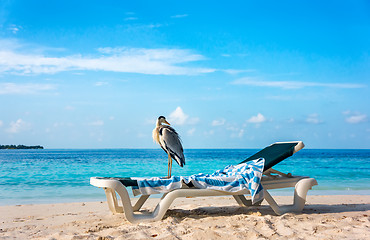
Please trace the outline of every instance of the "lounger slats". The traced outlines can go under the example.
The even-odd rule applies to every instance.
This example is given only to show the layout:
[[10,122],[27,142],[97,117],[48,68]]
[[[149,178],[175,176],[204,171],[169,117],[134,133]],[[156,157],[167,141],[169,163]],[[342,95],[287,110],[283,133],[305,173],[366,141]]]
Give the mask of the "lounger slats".
[[137,180],[132,179],[128,177],[121,177],[123,178],[119,177],[96,177],[96,179],[109,180],[116,180],[120,182],[126,187],[138,186]]
[[130,178],[120,178],[122,179],[118,179],[123,185],[127,187],[131,187],[133,186],[138,187],[138,185],[137,180],[134,180]]

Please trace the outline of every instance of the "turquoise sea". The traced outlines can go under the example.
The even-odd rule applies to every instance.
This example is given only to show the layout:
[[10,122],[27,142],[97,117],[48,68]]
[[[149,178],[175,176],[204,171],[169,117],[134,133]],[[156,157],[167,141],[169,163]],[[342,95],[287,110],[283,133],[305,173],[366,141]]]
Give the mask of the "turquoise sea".
[[[39,203],[73,202],[90,201],[101,201],[105,200],[104,190],[89,185],[89,178],[94,176],[115,177],[143,176],[147,177],[156,176],[167,176],[167,155],[160,149],[131,149],[69,150],[47,149],[45,150],[0,150],[0,205],[32,204]],[[370,150],[324,150],[304,149],[274,167],[277,171],[290,172],[296,175],[310,176],[316,178],[319,184],[308,193],[312,195],[353,194],[370,195]],[[189,175],[199,173],[211,173],[227,165],[237,164],[259,150],[250,149],[185,149],[186,163],[185,168],[180,168],[174,161],[172,175]],[[274,190],[273,195],[291,195],[290,190]]]

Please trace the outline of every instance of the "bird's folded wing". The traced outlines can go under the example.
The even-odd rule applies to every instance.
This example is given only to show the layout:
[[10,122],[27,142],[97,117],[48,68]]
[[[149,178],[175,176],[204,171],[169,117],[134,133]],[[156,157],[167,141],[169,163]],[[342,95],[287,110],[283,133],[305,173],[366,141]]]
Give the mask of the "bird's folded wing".
[[172,128],[168,126],[162,126],[162,128],[160,132],[161,137],[160,138],[162,148],[170,153],[172,158],[181,166],[185,165],[185,158],[183,153],[183,149],[180,138],[176,131]]

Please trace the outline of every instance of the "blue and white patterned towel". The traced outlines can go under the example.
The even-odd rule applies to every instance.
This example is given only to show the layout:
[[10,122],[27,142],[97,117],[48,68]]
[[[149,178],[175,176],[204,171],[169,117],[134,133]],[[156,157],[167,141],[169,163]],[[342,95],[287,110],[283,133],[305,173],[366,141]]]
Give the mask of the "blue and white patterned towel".
[[265,161],[264,158],[260,158],[242,164],[225,166],[225,168],[217,171],[210,175],[201,173],[189,176],[173,176],[169,179],[167,179],[156,177],[146,179],[144,178],[134,178],[138,183],[138,187],[133,187],[132,189],[135,196],[140,194],[147,195],[165,193],[175,189],[180,189],[184,183],[187,184],[191,182],[196,188],[203,189],[211,189],[230,192],[235,192],[246,189],[250,191],[253,203],[263,199],[263,189],[261,184],[261,180]]

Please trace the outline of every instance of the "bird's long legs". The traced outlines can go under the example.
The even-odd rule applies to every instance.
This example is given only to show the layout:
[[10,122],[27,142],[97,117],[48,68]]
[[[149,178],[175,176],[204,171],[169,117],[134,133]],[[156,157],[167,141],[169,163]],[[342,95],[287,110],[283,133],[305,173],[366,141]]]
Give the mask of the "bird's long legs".
[[172,159],[169,153],[168,154],[168,178],[172,177],[171,176],[172,168]]

